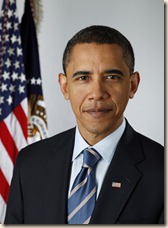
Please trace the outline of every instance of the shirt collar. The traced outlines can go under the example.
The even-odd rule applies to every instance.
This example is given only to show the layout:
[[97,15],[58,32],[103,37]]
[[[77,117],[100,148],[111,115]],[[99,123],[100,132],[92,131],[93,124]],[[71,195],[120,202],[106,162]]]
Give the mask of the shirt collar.
[[[109,163],[110,163],[113,156],[118,143],[125,129],[126,123],[125,119],[123,119],[123,121],[121,125],[112,133],[97,143],[93,146],[92,147],[97,150],[102,157],[104,159]],[[73,154],[72,159],[72,161],[79,156],[79,155],[82,151],[83,150],[88,147],[91,147],[83,138],[80,133],[78,127],[76,127],[75,142]]]

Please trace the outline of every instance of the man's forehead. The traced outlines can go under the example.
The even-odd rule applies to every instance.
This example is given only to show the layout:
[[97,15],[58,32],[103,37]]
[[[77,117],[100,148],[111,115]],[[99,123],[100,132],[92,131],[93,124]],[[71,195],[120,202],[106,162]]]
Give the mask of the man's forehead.
[[117,53],[120,53],[123,57],[123,51],[122,47],[117,44],[112,44],[104,43],[106,44],[92,43],[81,43],[74,45],[74,46],[71,51],[69,58],[69,61],[72,57],[76,57],[77,54],[78,56],[78,58],[81,54],[85,53],[85,55],[89,55],[92,51],[97,52],[102,52],[102,53],[104,52],[110,54],[119,52]]

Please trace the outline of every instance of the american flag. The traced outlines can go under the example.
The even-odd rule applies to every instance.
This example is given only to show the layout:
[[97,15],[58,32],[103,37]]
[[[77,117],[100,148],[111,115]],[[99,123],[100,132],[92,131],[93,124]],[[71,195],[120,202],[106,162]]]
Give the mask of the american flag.
[[27,100],[26,79],[24,71],[23,57],[19,27],[19,21],[17,15],[16,0],[4,0],[3,3],[0,20],[0,223],[3,223],[6,209],[6,206],[13,170],[17,155],[20,149],[27,145],[27,125],[28,107]]
[[121,188],[121,183],[119,182],[112,182],[112,187],[115,188]]

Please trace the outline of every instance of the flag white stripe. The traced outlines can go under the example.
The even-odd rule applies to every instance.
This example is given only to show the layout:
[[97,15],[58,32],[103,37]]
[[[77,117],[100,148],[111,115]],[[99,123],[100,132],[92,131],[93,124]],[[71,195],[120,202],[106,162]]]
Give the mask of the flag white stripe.
[[13,173],[13,162],[12,162],[10,157],[9,157],[8,153],[5,148],[4,145],[3,146],[1,139],[0,142],[0,150],[1,156],[0,163],[0,167],[9,185],[10,185]]
[[6,117],[4,121],[13,139],[18,150],[19,152],[19,150],[27,145],[26,139],[24,137],[22,129],[19,122],[18,121],[16,117],[13,113],[9,114],[7,118]]
[[0,195],[0,213],[1,211],[0,216],[0,223],[2,223],[3,225],[4,222],[6,210],[6,204],[1,196],[1,193]]
[[27,97],[19,104],[21,105],[26,117],[28,117],[28,104]]

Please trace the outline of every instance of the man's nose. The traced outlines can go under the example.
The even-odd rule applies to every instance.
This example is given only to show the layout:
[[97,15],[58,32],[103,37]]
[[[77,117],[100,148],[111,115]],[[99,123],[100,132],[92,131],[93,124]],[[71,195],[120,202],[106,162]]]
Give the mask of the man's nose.
[[96,80],[91,83],[89,98],[90,100],[94,100],[97,101],[107,99],[108,95],[108,92],[107,94],[105,83],[104,85],[103,81],[99,80]]

